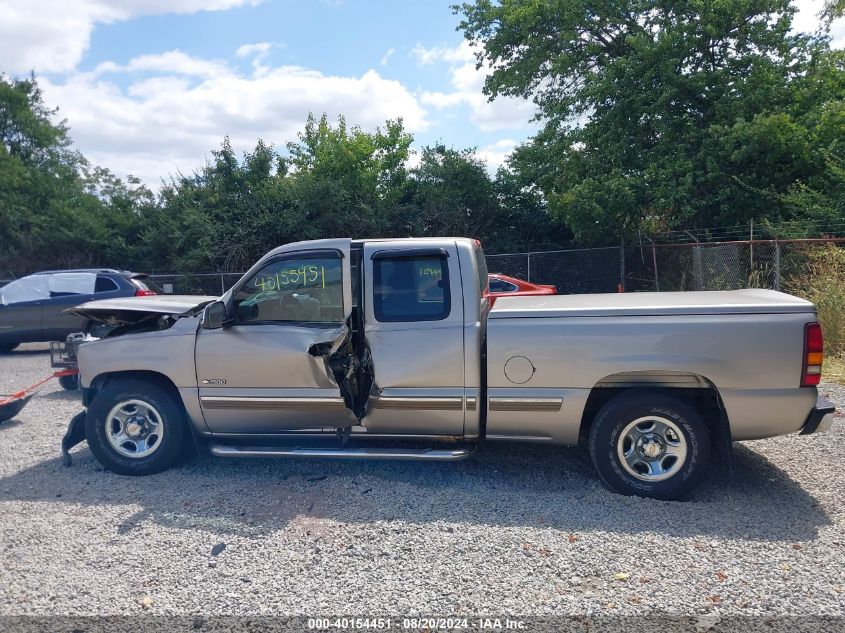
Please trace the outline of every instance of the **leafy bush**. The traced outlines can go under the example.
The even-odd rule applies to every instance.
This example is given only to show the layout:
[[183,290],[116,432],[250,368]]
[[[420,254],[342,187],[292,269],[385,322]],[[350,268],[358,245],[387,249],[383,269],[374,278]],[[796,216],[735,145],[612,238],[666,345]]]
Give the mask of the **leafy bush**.
[[786,287],[787,291],[802,297],[816,304],[820,321],[823,327],[826,353],[832,355],[845,355],[845,249],[834,246],[826,246],[804,250],[804,264],[787,280]]

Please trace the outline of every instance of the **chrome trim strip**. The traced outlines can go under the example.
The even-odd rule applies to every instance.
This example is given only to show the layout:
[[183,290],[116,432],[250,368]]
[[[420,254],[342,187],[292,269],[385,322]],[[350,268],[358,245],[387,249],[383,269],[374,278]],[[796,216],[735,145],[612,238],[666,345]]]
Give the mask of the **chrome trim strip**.
[[309,398],[249,397],[221,396],[202,396],[200,400],[203,407],[207,409],[231,409],[254,410],[291,411],[342,411],[346,408],[343,398]]
[[552,440],[552,437],[542,436],[531,436],[509,435],[492,435],[488,434],[484,436],[486,440],[497,441],[508,441],[531,442],[543,442]]
[[[207,435],[220,439],[256,440],[257,441],[272,438],[326,438],[336,435],[337,428],[324,428],[322,429],[284,429],[271,433],[240,433],[216,432]],[[373,433],[362,430],[358,427],[350,427],[352,437],[365,441],[376,439],[421,440],[455,443],[468,439],[472,439],[478,436],[415,434],[389,433]]]
[[324,449],[261,447],[244,447],[217,445],[210,445],[210,451],[213,455],[223,457],[304,457],[323,458],[408,460],[453,461],[468,457],[474,452],[475,446],[464,449],[439,450],[433,449],[393,449],[389,448],[373,449],[366,448],[344,449]]
[[489,405],[491,411],[513,411],[554,412],[559,411],[562,407],[563,402],[562,398],[513,398],[489,397]]
[[381,396],[369,398],[369,407],[373,409],[412,410],[436,410],[443,411],[462,410],[464,400],[460,397],[390,397]]
[[477,398],[475,397],[467,397],[466,400],[466,410],[469,411],[474,411],[476,410]]

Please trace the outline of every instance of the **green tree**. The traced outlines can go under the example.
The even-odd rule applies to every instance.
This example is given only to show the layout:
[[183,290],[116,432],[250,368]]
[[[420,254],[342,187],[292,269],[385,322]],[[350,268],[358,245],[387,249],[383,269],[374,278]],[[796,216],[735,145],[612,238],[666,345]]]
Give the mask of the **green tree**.
[[[787,217],[791,211],[779,196],[797,182],[807,182],[826,169],[806,127],[805,117],[831,99],[841,98],[842,76],[818,82],[813,78],[824,69],[828,43],[823,35],[792,34],[790,30],[795,9],[788,0],[544,0],[477,0],[454,8],[464,15],[460,26],[469,40],[482,44],[477,57],[495,70],[486,79],[485,90],[489,96],[507,95],[534,99],[545,128],[510,162],[513,170],[533,174],[548,199],[550,213],[564,220],[581,241],[605,242],[639,229],[653,230],[732,223],[770,216]],[[750,192],[761,190],[771,194],[762,196]]]
[[497,203],[494,185],[483,163],[474,157],[472,150],[457,150],[448,148],[442,144],[422,148],[420,164],[413,172],[416,185],[415,200],[418,211],[417,223],[412,232],[421,235],[462,235],[479,238],[490,236],[495,232],[497,216]]
[[284,179],[285,166],[271,145],[259,140],[253,150],[239,159],[226,137],[219,150],[213,151],[211,161],[191,175],[179,175],[161,190],[157,206],[148,209],[145,215],[147,226],[143,233],[143,240],[151,246],[154,259],[167,268],[198,271],[211,270],[243,271],[272,246],[301,239],[302,223],[291,197],[289,183]]
[[[95,171],[84,179],[81,173],[89,167],[83,157],[72,148],[65,121],[55,121],[58,109],[50,109],[44,103],[42,93],[34,76],[24,79],[8,78],[0,74],[0,245],[0,269],[19,274],[43,267],[106,264],[108,256],[100,260],[103,230],[113,217],[93,186],[96,181],[104,183],[104,171]],[[118,182],[110,182],[111,194],[117,196]]]
[[325,113],[319,120],[310,114],[298,141],[287,144],[290,157],[283,162],[288,166],[293,195],[305,221],[303,236],[366,236],[375,237],[395,235],[395,229],[403,224],[403,212],[407,210],[410,192],[407,165],[412,136],[405,131],[402,120],[387,121],[384,127],[370,133],[356,126],[349,127],[343,117],[339,118],[336,126],[331,126]]
[[66,121],[57,120],[58,110],[47,107],[35,77],[15,79],[0,75],[0,246],[0,273],[21,275],[40,269],[85,266],[141,267],[148,261],[144,247],[142,211],[155,204],[153,194],[139,181],[131,177],[125,181],[103,168],[93,166],[78,152],[73,149]]

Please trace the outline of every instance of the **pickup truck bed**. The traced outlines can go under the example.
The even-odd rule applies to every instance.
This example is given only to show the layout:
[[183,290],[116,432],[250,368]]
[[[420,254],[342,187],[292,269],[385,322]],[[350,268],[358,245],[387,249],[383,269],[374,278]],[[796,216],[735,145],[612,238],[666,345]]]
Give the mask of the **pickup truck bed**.
[[632,316],[650,316],[724,314],[747,314],[816,313],[812,303],[794,296],[766,289],[744,289],[742,290],[691,292],[654,292],[610,294],[552,295],[544,296],[504,297],[497,300],[490,313],[489,318],[513,318]]
[[[815,320],[815,308],[810,302],[776,291],[752,289],[746,290],[682,293],[645,293],[532,297],[497,300],[488,318],[488,392],[490,398],[560,398],[560,412],[526,412],[517,429],[504,411],[490,410],[487,421],[487,435],[498,439],[517,438],[575,444],[579,437],[582,413],[594,388],[661,388],[716,389],[728,416],[732,440],[756,439],[799,431],[818,396],[813,389],[795,389],[801,377],[805,323]],[[525,383],[508,375],[522,365],[533,374]]]
[[[712,455],[732,441],[826,429],[833,417],[829,405],[816,405],[822,358],[820,330],[812,303],[765,289],[716,292],[500,297],[491,305],[484,254],[477,241],[461,237],[390,240],[322,240],[285,245],[268,253],[220,300],[173,317],[133,319],[122,304],[120,314],[85,305],[85,313],[107,323],[125,323],[104,339],[79,346],[79,366],[87,411],[72,424],[65,447],[85,438],[103,465],[122,474],[149,474],[173,464],[188,433],[215,455],[447,459],[463,457],[485,439],[567,444],[587,443],[599,474],[608,485],[619,492],[667,498],[683,497],[704,475]],[[417,448],[381,450],[378,442],[414,442]]]

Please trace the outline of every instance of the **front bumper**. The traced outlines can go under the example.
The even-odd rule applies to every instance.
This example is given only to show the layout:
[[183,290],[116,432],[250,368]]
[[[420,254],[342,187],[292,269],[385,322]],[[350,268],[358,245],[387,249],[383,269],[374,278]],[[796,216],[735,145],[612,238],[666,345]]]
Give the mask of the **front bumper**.
[[831,402],[824,398],[819,397],[815,406],[808,416],[806,421],[799,434],[806,435],[828,431],[832,425],[835,413],[835,405]]

